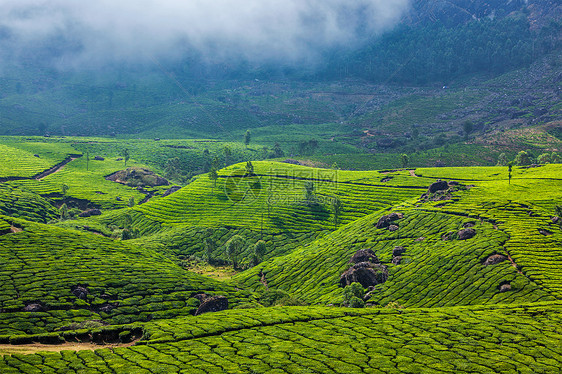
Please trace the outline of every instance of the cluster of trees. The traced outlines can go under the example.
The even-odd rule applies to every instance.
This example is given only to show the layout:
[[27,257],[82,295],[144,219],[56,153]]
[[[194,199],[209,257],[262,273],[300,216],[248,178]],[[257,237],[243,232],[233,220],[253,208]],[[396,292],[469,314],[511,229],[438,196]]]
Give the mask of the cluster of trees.
[[498,158],[497,166],[506,166],[510,165],[525,166],[535,164],[545,164],[560,163],[562,162],[562,158],[555,152],[548,153],[548,152],[535,156],[531,150],[527,150],[525,151],[521,151],[518,153],[513,161],[509,161],[505,153],[501,153]]
[[383,83],[390,82],[424,84],[432,82],[445,82],[456,77],[472,73],[485,72],[498,74],[532,63],[535,59],[560,47],[561,42],[558,36],[562,28],[562,23],[553,21],[538,32],[532,32],[525,15],[500,19],[483,19],[452,27],[437,23],[415,26],[404,25],[376,40],[369,46],[354,54],[334,57],[326,72],[328,78],[337,79],[348,77],[359,77],[370,81]]
[[[236,234],[231,237],[224,245],[228,259],[234,269],[239,269],[242,256],[248,245],[247,241],[240,235]],[[256,265],[263,261],[263,259],[267,251],[267,247],[265,241],[259,239],[252,247],[252,254],[251,265]],[[212,263],[214,262],[213,254],[217,247],[217,243],[211,238],[206,238],[203,243],[207,262]]]

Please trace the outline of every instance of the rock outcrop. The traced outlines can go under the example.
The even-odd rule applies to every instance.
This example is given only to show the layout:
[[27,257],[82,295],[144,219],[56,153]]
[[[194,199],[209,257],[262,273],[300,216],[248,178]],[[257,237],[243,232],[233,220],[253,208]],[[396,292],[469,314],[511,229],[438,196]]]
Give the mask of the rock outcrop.
[[223,296],[215,296],[213,297],[205,298],[195,313],[195,315],[199,315],[205,313],[212,312],[216,312],[228,309],[229,302],[227,298]]

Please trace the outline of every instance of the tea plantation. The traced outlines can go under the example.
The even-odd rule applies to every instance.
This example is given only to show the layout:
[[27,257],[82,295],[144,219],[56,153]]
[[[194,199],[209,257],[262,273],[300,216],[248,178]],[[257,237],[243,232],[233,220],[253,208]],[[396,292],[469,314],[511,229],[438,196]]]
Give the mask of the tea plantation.
[[[232,144],[236,157],[186,181],[184,186],[134,186],[105,179],[109,175],[132,166],[165,173],[166,151],[202,166],[209,154],[219,155],[225,144],[201,145],[189,140],[161,141],[124,141],[116,139],[40,138],[3,138],[0,147],[7,151],[0,189],[0,373],[520,373],[555,373],[561,371],[562,343],[562,165],[514,166],[509,179],[508,167],[452,167],[372,171],[355,171],[315,168],[290,163],[267,161],[244,162],[253,151]],[[211,269],[227,268],[229,276],[216,277],[192,268],[193,262]],[[119,159],[124,146],[134,151],[127,163]]]

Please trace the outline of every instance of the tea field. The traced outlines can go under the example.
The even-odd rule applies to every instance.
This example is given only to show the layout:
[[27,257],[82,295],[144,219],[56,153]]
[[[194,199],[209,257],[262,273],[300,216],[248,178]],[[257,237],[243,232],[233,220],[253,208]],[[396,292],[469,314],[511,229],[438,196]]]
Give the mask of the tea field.
[[[552,373],[559,372],[562,359],[562,234],[560,212],[562,204],[562,164],[513,168],[510,179],[507,167],[441,167],[354,171],[311,167],[250,156],[259,149],[238,144],[214,142],[61,138],[4,138],[0,145],[14,156],[6,159],[0,189],[0,373]],[[148,168],[165,175],[167,154],[188,163],[195,173],[178,185],[136,187],[107,180],[108,176],[127,167]],[[213,172],[198,174],[208,158],[221,157]],[[228,276],[218,277],[200,269],[227,268]],[[130,160],[120,160],[123,147],[129,147]],[[349,299],[351,281],[368,284],[354,285],[355,299]],[[234,150],[225,161],[224,145]],[[366,283],[364,270],[373,272]]]

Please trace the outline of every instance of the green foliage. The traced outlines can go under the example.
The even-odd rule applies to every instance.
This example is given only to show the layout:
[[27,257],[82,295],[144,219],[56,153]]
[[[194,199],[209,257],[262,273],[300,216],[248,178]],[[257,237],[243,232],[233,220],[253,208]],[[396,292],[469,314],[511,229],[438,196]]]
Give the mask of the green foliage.
[[347,306],[353,308],[359,308],[364,307],[365,303],[364,304],[363,298],[365,291],[361,284],[354,281],[353,283],[344,287],[342,292],[343,296],[343,301],[342,306]]
[[402,168],[406,168],[408,166],[409,162],[409,158],[407,154],[401,154],[400,157]]
[[507,157],[505,153],[501,153],[498,157],[498,160],[496,166],[507,166],[509,162],[508,163]]
[[236,269],[238,269],[240,256],[244,248],[245,244],[245,240],[239,235],[234,235],[225,243],[226,249],[226,253],[233,267]]
[[533,160],[532,159],[526,151],[520,151],[515,158],[514,162],[515,162],[516,165],[523,166],[532,164]]
[[254,167],[251,161],[247,161],[246,166],[245,164],[246,175],[248,176],[250,176],[254,175]]
[[246,146],[247,147],[249,146],[251,139],[251,131],[248,129],[245,134],[244,139],[244,143]]
[[130,152],[128,148],[123,148],[120,153],[120,156],[123,158],[124,162],[124,166],[126,167],[128,160],[129,162],[130,156]]
[[256,264],[260,263],[263,259],[263,258],[267,251],[266,242],[262,240],[260,240],[254,244],[254,256],[256,260],[255,262]]

